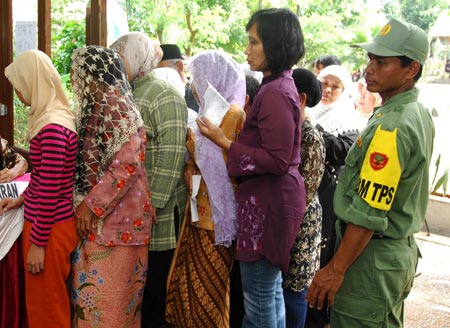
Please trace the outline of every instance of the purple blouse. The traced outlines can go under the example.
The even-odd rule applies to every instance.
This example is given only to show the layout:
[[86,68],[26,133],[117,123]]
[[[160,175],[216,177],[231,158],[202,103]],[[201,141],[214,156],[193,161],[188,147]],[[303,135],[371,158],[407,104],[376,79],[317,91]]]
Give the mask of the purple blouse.
[[230,176],[238,178],[238,187],[236,198],[238,205],[237,230],[237,260],[249,262],[258,260],[264,257],[284,271],[288,270],[291,248],[295,240],[305,209],[305,191],[303,179],[299,174],[301,134],[299,99],[290,71],[285,71],[278,75],[264,78],[246,120],[237,142],[232,143],[228,156],[228,171]]

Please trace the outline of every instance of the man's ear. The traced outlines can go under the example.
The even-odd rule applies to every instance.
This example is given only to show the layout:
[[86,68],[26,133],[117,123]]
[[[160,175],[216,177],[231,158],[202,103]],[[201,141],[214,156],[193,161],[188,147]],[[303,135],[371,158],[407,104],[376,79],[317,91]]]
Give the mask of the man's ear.
[[184,69],[184,64],[182,60],[180,60],[176,62],[176,64],[177,70],[179,74],[183,73]]
[[412,79],[416,76],[420,69],[420,63],[416,61],[412,61],[408,66],[408,77]]
[[300,108],[306,107],[307,95],[306,93],[301,93],[299,94],[300,104]]

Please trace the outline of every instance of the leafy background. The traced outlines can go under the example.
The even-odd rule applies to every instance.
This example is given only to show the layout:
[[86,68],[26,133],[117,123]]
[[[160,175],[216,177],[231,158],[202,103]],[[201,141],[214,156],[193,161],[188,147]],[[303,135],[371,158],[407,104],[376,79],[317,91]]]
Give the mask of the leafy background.
[[[366,60],[364,52],[350,48],[349,44],[370,40],[389,17],[394,17],[416,24],[428,32],[440,13],[450,10],[448,0],[258,0],[108,0],[120,2],[127,12],[130,31],[141,31],[163,43],[176,43],[188,57],[207,49],[220,49],[230,54],[239,62],[245,62],[244,50],[247,42],[245,26],[251,13],[261,8],[272,7],[288,7],[296,13],[300,20],[305,40],[306,54],[297,65],[310,68],[314,59],[325,54],[334,54],[342,60],[343,65],[352,72],[363,70]],[[51,0],[52,32],[52,60],[62,76],[69,98],[72,96],[69,76],[72,50],[85,46],[85,15],[86,1],[72,0]],[[15,98],[15,144],[28,148],[25,140],[27,117],[27,109]]]

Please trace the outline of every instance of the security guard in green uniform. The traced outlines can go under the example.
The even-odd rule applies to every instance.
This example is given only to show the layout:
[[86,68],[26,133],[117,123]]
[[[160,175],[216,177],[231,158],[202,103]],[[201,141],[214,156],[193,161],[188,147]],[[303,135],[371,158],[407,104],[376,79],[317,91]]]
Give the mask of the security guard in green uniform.
[[414,85],[420,77],[428,54],[428,41],[426,33],[416,26],[391,19],[379,32],[372,42],[353,45],[367,50],[369,59],[365,72],[368,91],[380,93],[383,105],[376,108],[365,129],[350,150],[334,196],[334,210],[339,219],[337,229],[343,238],[331,262],[317,273],[311,285],[307,298],[310,307],[322,308],[325,301],[331,306],[331,328],[376,327],[402,327],[404,302],[413,284],[419,253],[413,234],[419,231],[423,222],[428,201],[429,185],[429,166],[433,150],[434,127],[430,113],[417,100],[419,91]]

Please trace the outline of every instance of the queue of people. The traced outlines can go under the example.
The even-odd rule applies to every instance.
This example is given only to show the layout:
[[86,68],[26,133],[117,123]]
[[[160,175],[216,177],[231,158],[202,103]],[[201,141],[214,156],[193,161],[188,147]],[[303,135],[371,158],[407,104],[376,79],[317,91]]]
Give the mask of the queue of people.
[[[245,68],[220,50],[198,52],[188,63],[191,80],[187,83],[181,53],[176,45],[160,45],[141,32],[132,32],[120,37],[109,47],[89,46],[73,51],[71,77],[75,101],[75,112],[64,93],[60,77],[47,54],[34,50],[20,54],[4,71],[20,100],[29,107],[27,140],[30,144],[30,180],[22,195],[0,199],[0,214],[24,207],[23,233],[0,262],[1,291],[16,299],[15,307],[8,307],[16,314],[0,315],[0,327],[162,327],[320,327],[363,327],[367,326],[402,327],[404,301],[412,286],[419,253],[413,234],[419,231],[426,210],[429,180],[428,171],[433,147],[434,129],[430,114],[417,100],[416,81],[420,78],[428,50],[427,34],[416,26],[391,19],[371,42],[354,45],[367,51],[368,58],[358,111],[350,96],[351,75],[334,56],[326,56],[317,61],[318,74],[303,68],[292,69],[305,54],[304,37],[298,17],[288,9],[270,8],[256,11],[247,22],[248,45],[245,52],[250,70],[261,73],[261,81],[245,73]],[[0,183],[12,181],[26,171],[29,163],[1,141]],[[198,108],[190,109],[187,94],[197,101]],[[13,281],[17,288],[2,288]]]

